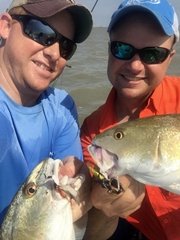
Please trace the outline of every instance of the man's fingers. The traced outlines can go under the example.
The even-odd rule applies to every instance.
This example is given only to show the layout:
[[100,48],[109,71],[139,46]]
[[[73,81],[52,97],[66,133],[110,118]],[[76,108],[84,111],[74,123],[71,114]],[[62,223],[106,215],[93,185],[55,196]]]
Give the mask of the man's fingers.
[[72,177],[76,176],[77,173],[81,172],[81,168],[83,167],[84,163],[75,157],[73,156],[69,156],[64,159],[63,160],[63,164],[60,168],[59,173],[60,174],[64,176],[67,175],[67,176]]

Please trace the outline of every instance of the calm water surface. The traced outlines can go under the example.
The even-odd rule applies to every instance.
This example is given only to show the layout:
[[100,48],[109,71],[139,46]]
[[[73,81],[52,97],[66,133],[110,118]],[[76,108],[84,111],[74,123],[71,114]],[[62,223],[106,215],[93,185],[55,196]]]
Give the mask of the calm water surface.
[[[73,57],[68,63],[71,67],[67,67],[64,72],[62,76],[55,83],[55,87],[66,89],[71,95],[74,99],[77,105],[79,116],[80,125],[84,118],[93,111],[104,102],[111,87],[106,74],[107,63],[108,47],[108,35],[105,28],[94,28],[91,34],[87,40],[83,43],[78,45],[78,49]],[[176,44],[177,53],[171,64],[168,74],[175,75],[180,75],[180,43]]]

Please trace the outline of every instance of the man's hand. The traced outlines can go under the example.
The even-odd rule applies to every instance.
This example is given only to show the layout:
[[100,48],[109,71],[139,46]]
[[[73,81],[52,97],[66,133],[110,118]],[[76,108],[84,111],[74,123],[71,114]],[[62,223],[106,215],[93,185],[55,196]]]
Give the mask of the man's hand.
[[91,194],[91,198],[93,206],[103,211],[106,215],[110,217],[117,216],[122,218],[126,218],[134,212],[140,208],[142,202],[145,195],[145,190],[144,185],[138,182],[130,177],[126,175],[127,176],[123,176],[119,177],[119,181],[121,184],[124,190],[122,193],[118,194],[114,194],[108,193],[106,189],[102,188],[103,187],[96,183],[93,184],[93,186]]
[[64,165],[60,168],[59,174],[64,176],[66,175],[73,178],[77,176],[79,175],[77,174],[83,174],[85,179],[82,185],[78,191],[77,202],[76,199],[71,199],[72,210],[73,216],[73,220],[74,222],[79,219],[85,214],[87,213],[87,212],[92,206],[90,198],[91,184],[91,178],[87,167],[83,162],[76,158],[72,156],[71,156],[64,159],[63,162]]

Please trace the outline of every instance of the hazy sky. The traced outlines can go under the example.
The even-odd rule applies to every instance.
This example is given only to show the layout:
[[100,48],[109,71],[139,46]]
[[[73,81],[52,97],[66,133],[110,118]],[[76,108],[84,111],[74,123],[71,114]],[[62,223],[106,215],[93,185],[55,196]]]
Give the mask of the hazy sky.
[[[97,4],[92,13],[93,16],[94,26],[104,26],[106,27],[108,25],[111,15],[113,12],[119,5],[122,1],[120,0],[98,0]],[[83,4],[91,11],[96,1],[97,0],[75,0],[79,3]],[[10,4],[11,0],[0,0],[0,12],[4,11],[8,6]],[[174,4],[177,13],[180,20],[180,0],[171,0],[172,4]]]

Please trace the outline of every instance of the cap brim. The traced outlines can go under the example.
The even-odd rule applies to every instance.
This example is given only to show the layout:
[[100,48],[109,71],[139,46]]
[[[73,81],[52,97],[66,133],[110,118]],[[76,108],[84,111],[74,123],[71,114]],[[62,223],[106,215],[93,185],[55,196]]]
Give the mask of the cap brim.
[[72,6],[68,8],[68,10],[72,15],[73,16],[76,28],[76,32],[75,39],[77,43],[83,42],[89,35],[92,29],[93,24],[92,17],[88,10],[82,6]]

